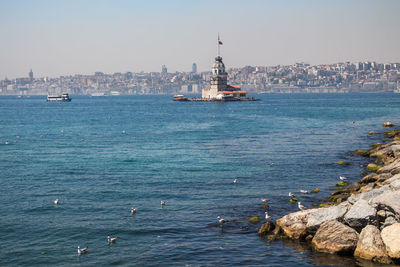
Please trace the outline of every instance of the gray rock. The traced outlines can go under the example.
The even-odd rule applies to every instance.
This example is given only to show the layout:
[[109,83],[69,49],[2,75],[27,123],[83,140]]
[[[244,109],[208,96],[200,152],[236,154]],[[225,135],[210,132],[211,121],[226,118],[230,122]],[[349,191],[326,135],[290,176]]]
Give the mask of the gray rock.
[[318,230],[312,240],[312,244],[314,248],[318,251],[330,253],[347,254],[352,254],[356,247],[358,239],[358,233],[353,229],[335,220],[331,220],[323,223]]
[[400,191],[388,191],[376,197],[371,200],[371,203],[376,205],[381,209],[389,210],[389,211],[393,212],[396,218],[400,218]]
[[386,251],[385,246],[381,237],[381,233],[377,227],[369,225],[363,228],[359,236],[356,249],[353,255],[361,258],[378,262],[388,264],[392,263]]
[[319,209],[310,209],[308,210],[300,211],[293,213],[291,213],[281,218],[276,221],[276,229],[274,230],[281,230],[284,234],[290,238],[295,239],[300,239],[306,237],[307,233],[306,225],[309,215],[317,211]]
[[392,225],[396,223],[397,223],[397,221],[393,216],[389,216],[388,218],[387,216],[382,226],[381,225],[381,229],[385,229],[384,228]]
[[382,167],[378,172],[379,173],[384,173],[391,172],[396,169],[399,168],[400,168],[400,159],[396,159],[396,160],[389,164]]
[[355,203],[345,215],[344,217],[344,221],[351,227],[355,229],[356,231],[360,232],[365,226],[369,224],[373,225],[377,225],[377,213],[376,209],[369,205],[367,200],[361,199]]
[[382,186],[382,187],[371,190],[367,192],[362,193],[357,195],[353,195],[347,199],[350,204],[353,204],[359,200],[360,199],[364,199],[368,201],[388,191],[392,191],[391,190],[389,185],[387,185]]
[[392,190],[399,190],[400,188],[400,179],[396,179],[398,180],[393,180],[389,185]]
[[394,175],[390,178],[389,178],[383,183],[388,184],[389,184],[396,180],[400,180],[400,174],[395,174],[397,175]]
[[321,208],[312,213],[308,216],[308,220],[306,225],[308,233],[315,233],[318,229],[320,225],[327,221],[334,220],[342,221],[343,217],[351,206],[347,203],[343,204],[344,203],[341,204],[336,206],[332,206],[327,208]]
[[382,230],[381,235],[383,241],[386,247],[386,251],[391,258],[394,258],[399,259],[400,257],[400,237],[399,239],[400,233],[400,223],[397,223],[390,226],[386,227]]

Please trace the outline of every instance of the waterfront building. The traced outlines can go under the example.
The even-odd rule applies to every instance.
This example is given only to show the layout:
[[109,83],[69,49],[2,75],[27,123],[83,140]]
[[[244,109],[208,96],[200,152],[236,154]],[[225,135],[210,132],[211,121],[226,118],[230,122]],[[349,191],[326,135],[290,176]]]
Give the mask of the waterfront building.
[[164,65],[162,65],[161,75],[166,75],[167,73],[167,67]]
[[197,65],[198,64],[194,63],[192,65],[192,73],[197,73]]
[[246,97],[246,91],[241,90],[239,86],[227,84],[227,78],[228,74],[225,70],[225,66],[223,62],[222,58],[219,54],[215,59],[211,72],[211,76],[210,80],[211,84],[210,88],[204,88],[202,91],[202,99],[222,99],[226,97]]

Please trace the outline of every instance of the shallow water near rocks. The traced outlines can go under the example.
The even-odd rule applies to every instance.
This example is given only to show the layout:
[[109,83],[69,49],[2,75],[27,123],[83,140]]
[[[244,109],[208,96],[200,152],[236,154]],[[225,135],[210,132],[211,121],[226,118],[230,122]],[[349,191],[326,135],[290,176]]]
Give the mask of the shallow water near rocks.
[[[262,223],[251,223],[246,220],[254,216],[264,217],[262,198],[270,199],[269,215],[276,219],[282,215],[297,210],[297,204],[288,202],[288,193],[293,192],[307,208],[329,195],[341,176],[347,176],[351,182],[358,180],[367,162],[365,158],[352,156],[350,151],[360,148],[364,149],[385,138],[381,135],[368,135],[369,131],[383,132],[381,124],[387,120],[400,125],[400,94],[387,93],[383,94],[335,94],[259,95],[261,102],[201,103],[172,102],[172,96],[139,96],[97,97],[74,96],[71,103],[46,103],[44,97],[17,98],[13,96],[0,96],[0,234],[3,240],[0,244],[0,265],[36,266],[123,265],[155,266],[242,265],[250,266],[311,265],[360,265],[359,261],[352,258],[315,253],[304,243],[292,241],[270,241],[259,238],[256,232]],[[77,245],[90,247],[87,254],[77,256]],[[300,194],[299,189],[311,190],[318,187],[322,191],[317,194]],[[120,237],[116,244],[107,244],[107,235]],[[224,217],[228,222],[220,227],[216,216]],[[332,164],[340,160],[351,162],[349,166]],[[132,206],[139,209],[133,217],[130,212]],[[161,207],[160,200],[166,200],[166,205]],[[60,205],[54,205],[54,199],[59,199]]]

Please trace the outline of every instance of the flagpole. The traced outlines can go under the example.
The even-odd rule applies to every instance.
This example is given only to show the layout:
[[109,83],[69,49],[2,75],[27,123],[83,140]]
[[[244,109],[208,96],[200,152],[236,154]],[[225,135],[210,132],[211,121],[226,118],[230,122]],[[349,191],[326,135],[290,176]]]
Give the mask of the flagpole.
[[219,32],[218,34],[218,43],[217,41],[218,49],[218,58],[220,55],[220,41]]

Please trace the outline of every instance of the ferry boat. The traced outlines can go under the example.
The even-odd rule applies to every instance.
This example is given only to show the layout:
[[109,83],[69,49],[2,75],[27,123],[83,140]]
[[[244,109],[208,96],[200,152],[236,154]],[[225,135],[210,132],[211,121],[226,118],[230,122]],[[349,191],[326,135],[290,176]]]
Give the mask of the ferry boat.
[[176,95],[173,97],[173,101],[188,101],[188,98],[184,97],[184,95]]
[[71,99],[67,93],[61,95],[48,95],[46,102],[70,102],[71,100]]

